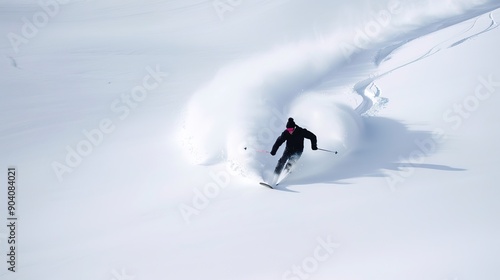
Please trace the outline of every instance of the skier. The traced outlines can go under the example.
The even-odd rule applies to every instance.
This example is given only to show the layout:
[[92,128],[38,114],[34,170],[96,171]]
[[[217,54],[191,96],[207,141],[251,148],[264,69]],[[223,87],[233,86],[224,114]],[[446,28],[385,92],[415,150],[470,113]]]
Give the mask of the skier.
[[286,130],[279,136],[274,144],[270,153],[273,157],[281,145],[286,141],[286,147],[281,157],[278,161],[277,165],[274,171],[273,183],[276,183],[280,174],[285,166],[285,171],[289,172],[291,168],[296,162],[300,157],[303,151],[304,147],[304,138],[308,138],[311,142],[311,146],[312,150],[317,150],[317,139],[315,135],[311,132],[304,128],[302,128],[296,125],[293,118],[289,118],[286,126]]

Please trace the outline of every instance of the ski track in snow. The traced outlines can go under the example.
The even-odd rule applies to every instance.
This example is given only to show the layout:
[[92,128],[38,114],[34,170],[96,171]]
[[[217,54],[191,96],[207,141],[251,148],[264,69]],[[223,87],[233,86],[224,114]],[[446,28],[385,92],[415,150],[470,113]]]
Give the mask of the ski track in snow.
[[[387,104],[388,99],[381,97],[381,92],[374,82],[376,80],[397,70],[417,62],[436,54],[441,51],[446,49],[455,47],[471,39],[493,30],[499,26],[494,19],[492,11],[486,16],[490,21],[484,20],[485,16],[479,16],[472,20],[472,24],[464,31],[450,38],[446,39],[440,43],[431,47],[426,52],[424,49],[424,54],[419,56],[415,59],[397,66],[383,73],[359,82],[354,87],[355,92],[361,96],[364,101],[355,109],[358,114],[368,116],[372,116]],[[390,59],[401,49],[410,44],[426,37],[421,35],[420,37],[396,44],[391,47],[382,49],[377,52],[375,63],[377,66]],[[478,21],[486,21],[480,27]]]
[[[368,78],[354,83],[353,92],[361,97],[361,102],[352,108],[340,104],[332,99],[339,92],[328,95],[320,94],[314,90],[332,74],[339,71],[346,66],[339,54],[331,48],[325,47],[325,41],[302,43],[274,50],[268,53],[258,55],[220,70],[213,80],[194,95],[186,112],[180,135],[180,140],[190,159],[196,163],[209,165],[225,162],[237,169],[240,175],[258,180],[270,176],[268,169],[272,171],[276,158],[272,158],[263,153],[248,152],[258,150],[270,150],[275,139],[281,132],[288,117],[294,117],[298,125],[308,128],[318,136],[320,147],[337,150],[343,155],[331,160],[323,160],[332,164],[314,172],[302,170],[301,177],[327,172],[347,154],[351,151],[355,151],[363,131],[362,117],[376,116],[377,112],[384,108],[389,100],[381,95],[381,89],[375,84],[376,80],[395,71],[436,54],[443,50],[455,47],[498,27],[491,11],[487,16],[481,15],[472,19],[466,19],[459,24],[467,24],[472,21],[466,29],[440,43],[427,46],[420,55],[409,61],[401,63],[380,74],[373,74]],[[363,50],[364,54],[356,53],[351,57],[374,58],[371,64],[375,70],[390,61],[411,44],[418,43],[441,30],[458,24],[451,23],[427,34],[412,38],[408,38],[383,49],[373,49]],[[301,166],[311,163],[307,151],[301,161]],[[221,119],[218,114],[211,114],[222,110],[229,112]],[[324,119],[332,119],[330,127],[325,127]],[[243,113],[236,108],[253,107]],[[315,123],[324,123],[320,128]],[[307,140],[304,147],[309,148]],[[247,151],[244,147],[251,147]]]
[[[381,77],[399,69],[422,60],[436,54],[441,51],[450,48],[455,47],[471,39],[493,30],[498,27],[498,25],[495,20],[492,13],[490,12],[485,20],[485,16],[479,16],[475,18],[467,29],[457,34],[450,38],[446,39],[440,43],[429,48],[416,58],[406,63],[400,65],[382,74],[377,75],[373,80]],[[375,64],[379,65],[386,61],[391,59],[393,55],[397,55],[398,50],[403,48],[410,43],[416,42],[420,39],[425,39],[426,36],[422,36],[409,40],[406,42],[398,44],[388,50],[385,50],[385,54],[381,55],[380,54],[384,53],[384,49],[379,51],[379,56]],[[478,21],[485,21],[485,23],[479,26]],[[487,27],[481,27],[485,25]]]
[[[48,30],[36,39],[53,44],[48,55],[38,49],[40,45],[34,40],[20,56],[4,56],[1,65],[9,71],[6,76],[5,99],[5,124],[3,128],[5,161],[19,167],[21,219],[18,273],[0,272],[4,280],[47,279],[284,279],[289,270],[315,268],[309,279],[450,279],[494,279],[497,274],[494,259],[499,259],[497,238],[499,231],[495,166],[498,153],[490,151],[499,135],[494,132],[495,106],[486,109],[456,136],[457,141],[438,150],[437,156],[422,163],[402,163],[401,157],[415,152],[415,139],[429,139],[430,132],[410,129],[401,121],[421,121],[420,116],[431,111],[417,107],[441,101],[428,92],[418,96],[418,106],[407,100],[399,103],[395,98],[388,118],[377,113],[388,103],[389,86],[399,89],[399,81],[393,76],[382,84],[378,79],[418,62],[457,46],[472,56],[463,61],[485,60],[473,70],[463,67],[459,76],[475,78],[476,71],[490,71],[496,56],[473,51],[494,49],[475,46],[465,48],[475,38],[495,43],[499,41],[482,35],[497,28],[493,12],[448,25],[456,33],[397,32],[405,37],[391,40],[387,38],[353,54],[348,61],[335,48],[339,44],[327,36],[320,41],[307,41],[256,54],[227,65],[193,95],[178,132],[188,156],[195,162],[211,166],[198,168],[186,165],[178,156],[170,140],[178,108],[193,89],[187,86],[197,84],[223,59],[211,56],[226,53],[225,49],[207,50],[210,62],[203,62],[203,56],[180,50],[181,58],[170,65],[164,57],[172,50],[160,48],[170,43],[155,44],[156,38],[133,44],[131,34],[124,37],[131,45],[111,44],[106,50],[86,48],[60,53]],[[308,140],[299,166],[277,189],[288,193],[266,189],[255,184],[256,179],[266,177],[273,168],[284,147],[273,158],[267,154],[289,116],[318,135],[319,147],[339,151],[338,155],[310,150]],[[172,84],[160,89],[168,95],[178,94],[170,104],[152,112],[145,101],[125,124],[108,110],[113,98],[135,86],[145,73],[121,73],[160,63],[173,71]],[[178,1],[147,0],[142,3],[130,0],[94,1],[97,13],[90,13],[90,26],[108,30],[135,28],[128,20],[135,15],[156,22],[149,12],[162,7],[159,2],[182,3]],[[89,141],[79,131],[98,129],[89,117],[96,119],[104,117],[116,120],[117,130],[105,139],[63,183],[57,183],[49,161],[68,159],[65,148]],[[417,173],[396,192],[389,192],[383,178],[389,170],[406,174],[413,168],[427,168],[429,172]],[[83,42],[98,30],[76,23],[67,29]],[[73,20],[86,22],[86,16],[78,13],[75,20],[63,12],[54,22],[54,35],[60,36],[58,21],[72,25]],[[308,19],[318,16],[298,10],[293,14],[279,10],[271,14]],[[432,89],[432,82],[420,77],[418,71],[407,71],[423,86],[417,89]],[[445,73],[445,87],[457,88],[463,85],[451,73]],[[229,177],[219,169],[224,163],[240,172],[237,178]],[[316,258],[325,240],[332,253]],[[195,212],[187,217],[178,211],[185,205]],[[0,233],[0,245],[6,245],[6,226]],[[239,44],[230,35],[219,44]],[[480,136],[488,140],[477,149],[473,146]],[[195,0],[196,4],[211,8],[212,2]],[[470,170],[451,176],[442,171]],[[178,27],[156,24],[150,29]],[[107,23],[127,23],[115,29]],[[151,94],[150,104],[162,99]],[[408,97],[407,88],[401,88],[400,95]],[[455,90],[448,90],[446,97],[454,96]],[[483,105],[495,105],[493,97]],[[306,278],[289,274],[289,279]],[[425,78],[439,71],[432,69]],[[373,181],[360,177],[379,177]],[[108,41],[120,40],[109,35]],[[461,168],[439,165],[448,163]],[[72,128],[75,132],[58,132]],[[302,1],[280,1],[292,4]]]

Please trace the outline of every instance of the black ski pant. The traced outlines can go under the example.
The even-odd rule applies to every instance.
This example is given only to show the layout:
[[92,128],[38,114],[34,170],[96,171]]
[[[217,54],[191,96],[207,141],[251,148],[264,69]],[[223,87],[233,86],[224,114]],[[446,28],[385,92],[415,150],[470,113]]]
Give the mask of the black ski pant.
[[299,158],[300,158],[303,151],[302,150],[296,151],[292,151],[285,149],[284,153],[278,161],[277,165],[274,172],[276,174],[280,174],[284,168],[285,164],[287,164],[286,168],[288,169],[293,165],[294,165]]

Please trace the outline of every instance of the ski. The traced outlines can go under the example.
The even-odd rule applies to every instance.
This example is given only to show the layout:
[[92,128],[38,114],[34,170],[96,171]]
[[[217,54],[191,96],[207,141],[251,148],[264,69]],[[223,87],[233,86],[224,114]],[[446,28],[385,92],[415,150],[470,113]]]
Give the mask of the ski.
[[260,182],[259,184],[266,187],[270,188],[271,189],[275,189],[269,184],[264,182]]
[[284,171],[283,173],[285,174],[280,175],[280,177],[276,183],[276,187],[278,185],[286,179],[286,177],[288,177],[290,175],[291,171]]

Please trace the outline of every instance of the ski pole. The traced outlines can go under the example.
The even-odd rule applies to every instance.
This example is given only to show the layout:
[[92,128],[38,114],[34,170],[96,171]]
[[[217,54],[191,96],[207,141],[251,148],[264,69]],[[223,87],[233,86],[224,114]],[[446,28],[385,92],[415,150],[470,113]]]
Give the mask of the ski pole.
[[335,151],[328,150],[326,149],[318,148],[318,150],[319,150],[332,153],[336,154],[339,152]]
[[253,148],[250,148],[244,147],[245,150],[250,149],[251,149],[257,152],[262,153],[271,153],[269,151],[265,150],[261,150]]

